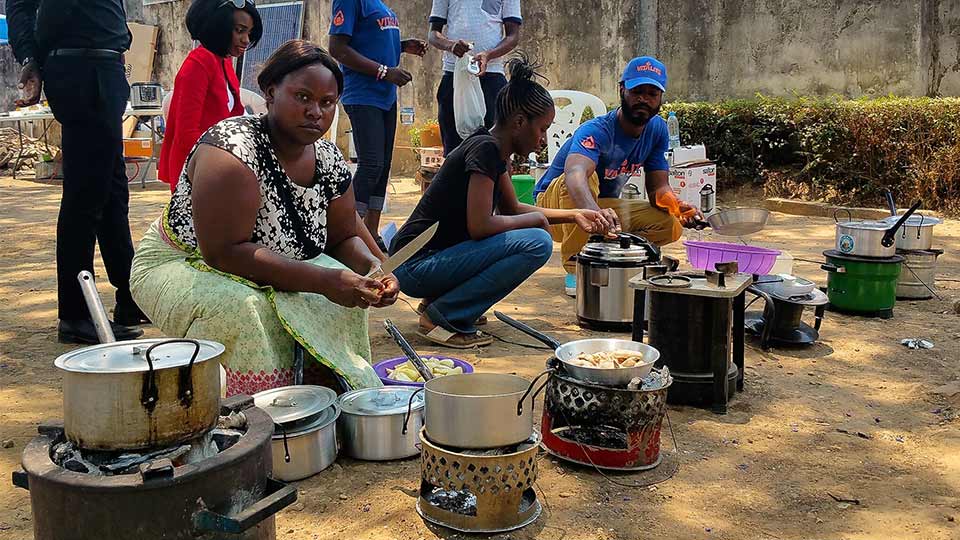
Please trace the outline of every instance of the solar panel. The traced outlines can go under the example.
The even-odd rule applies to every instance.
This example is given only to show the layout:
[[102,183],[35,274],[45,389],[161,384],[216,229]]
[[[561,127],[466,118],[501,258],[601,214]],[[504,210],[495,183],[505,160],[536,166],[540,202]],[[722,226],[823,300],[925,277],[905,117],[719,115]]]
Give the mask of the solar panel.
[[303,15],[303,1],[257,5],[263,24],[263,35],[258,45],[243,55],[239,75],[241,87],[262,96],[256,81],[263,65],[272,53],[288,40],[301,38]]

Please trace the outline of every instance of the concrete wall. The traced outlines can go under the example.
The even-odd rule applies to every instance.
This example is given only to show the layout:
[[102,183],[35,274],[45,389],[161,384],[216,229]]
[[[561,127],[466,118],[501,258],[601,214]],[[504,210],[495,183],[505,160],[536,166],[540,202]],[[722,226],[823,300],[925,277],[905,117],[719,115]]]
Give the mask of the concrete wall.
[[[709,100],[756,95],[839,94],[854,97],[866,95],[960,95],[960,0],[533,0],[524,0],[521,49],[544,63],[543,73],[550,79],[550,88],[584,90],[600,96],[607,104],[617,102],[617,82],[623,65],[636,54],[654,54],[666,62],[671,80],[667,100]],[[155,70],[157,80],[169,88],[184,57],[192,46],[183,22],[190,0],[144,6],[141,0],[126,0],[129,20],[161,26]],[[440,53],[432,49],[423,59],[405,58],[402,64],[414,74],[413,93],[418,122],[436,117],[435,91],[440,77]],[[431,0],[386,0],[398,14],[405,35],[425,37]],[[330,12],[330,0],[305,0],[304,37],[326,46]],[[8,47],[0,48],[0,105],[8,105],[15,94],[15,70]],[[398,145],[408,144],[406,131],[398,132]],[[347,126],[342,114],[341,131]]]

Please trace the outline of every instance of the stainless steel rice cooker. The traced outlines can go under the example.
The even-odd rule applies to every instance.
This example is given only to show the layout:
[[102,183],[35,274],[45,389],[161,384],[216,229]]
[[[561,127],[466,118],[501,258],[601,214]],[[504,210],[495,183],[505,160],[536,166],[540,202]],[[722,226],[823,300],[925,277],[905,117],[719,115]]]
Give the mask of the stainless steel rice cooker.
[[632,327],[634,304],[634,292],[628,285],[630,279],[642,272],[643,267],[660,263],[661,258],[660,249],[645,239],[632,233],[619,233],[615,240],[593,235],[577,257],[577,319],[581,326],[600,330],[629,331]]
[[130,85],[130,104],[132,109],[152,109],[161,108],[163,99],[163,90],[161,84],[154,82],[137,82]]

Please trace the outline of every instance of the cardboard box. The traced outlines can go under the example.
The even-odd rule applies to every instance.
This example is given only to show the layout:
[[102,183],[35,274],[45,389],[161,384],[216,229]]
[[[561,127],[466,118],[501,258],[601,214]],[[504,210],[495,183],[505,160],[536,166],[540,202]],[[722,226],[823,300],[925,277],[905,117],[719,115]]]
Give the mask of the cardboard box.
[[124,153],[124,157],[129,158],[148,158],[153,156],[153,140],[150,138],[130,138],[123,140]]
[[126,75],[129,83],[140,82],[153,82],[153,67],[160,27],[129,22],[128,26],[132,35],[132,41],[130,49],[124,55]]
[[704,145],[691,145],[678,147],[668,151],[666,155],[668,163],[672,167],[676,165],[682,165],[693,162],[698,162],[707,160],[706,150]]
[[704,216],[708,216],[716,212],[716,193],[717,188],[716,165],[710,161],[699,161],[684,165],[672,167],[669,173],[669,183],[674,192],[681,201],[696,207],[700,209]]

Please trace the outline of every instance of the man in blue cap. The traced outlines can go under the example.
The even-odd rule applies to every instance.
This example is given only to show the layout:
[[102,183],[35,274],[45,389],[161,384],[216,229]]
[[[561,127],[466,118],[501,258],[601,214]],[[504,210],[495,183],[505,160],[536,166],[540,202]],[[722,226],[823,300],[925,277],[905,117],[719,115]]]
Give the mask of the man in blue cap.
[[[613,224],[613,229],[637,233],[659,246],[679,240],[682,225],[693,225],[691,215],[697,213],[696,209],[678,201],[668,184],[669,165],[664,155],[670,145],[666,122],[658,115],[667,83],[666,66],[651,56],[632,59],[625,69],[619,85],[621,105],[618,109],[584,123],[560,149],[547,172],[537,183],[534,192],[538,207],[568,209],[580,208],[598,210]],[[560,241],[565,272],[565,292],[573,297],[576,290],[576,256],[588,241],[589,235],[574,226],[554,225],[549,229],[555,241]],[[645,173],[649,202],[619,199],[621,188],[631,176],[640,175],[641,168]]]

